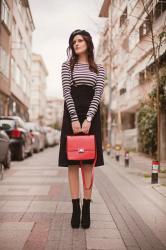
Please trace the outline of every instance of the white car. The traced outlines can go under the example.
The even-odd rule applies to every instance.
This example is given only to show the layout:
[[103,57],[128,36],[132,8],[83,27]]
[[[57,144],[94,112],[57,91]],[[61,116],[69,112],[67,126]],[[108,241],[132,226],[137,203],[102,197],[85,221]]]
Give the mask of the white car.
[[56,133],[55,129],[51,128],[53,127],[45,126],[44,129],[46,133],[46,138],[47,146],[54,146],[56,143]]

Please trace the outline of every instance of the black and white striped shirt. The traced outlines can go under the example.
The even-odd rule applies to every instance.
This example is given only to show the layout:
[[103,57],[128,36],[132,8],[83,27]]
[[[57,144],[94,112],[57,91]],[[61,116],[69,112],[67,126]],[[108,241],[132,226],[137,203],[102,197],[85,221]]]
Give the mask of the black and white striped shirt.
[[[73,74],[74,85],[86,85],[93,86],[95,90],[94,96],[90,104],[90,106],[87,113],[87,116],[91,116],[93,118],[98,108],[98,106],[100,102],[104,87],[105,71],[102,65],[101,64],[97,64],[99,72],[98,75],[96,73],[89,70],[89,64],[76,63],[74,67]],[[71,86],[73,82],[71,78],[71,73],[70,68],[69,61],[65,61],[62,65],[61,73],[62,79],[63,95],[66,102],[69,113],[72,121],[74,121],[78,120],[78,118],[75,107],[73,99],[70,92],[71,92]]]

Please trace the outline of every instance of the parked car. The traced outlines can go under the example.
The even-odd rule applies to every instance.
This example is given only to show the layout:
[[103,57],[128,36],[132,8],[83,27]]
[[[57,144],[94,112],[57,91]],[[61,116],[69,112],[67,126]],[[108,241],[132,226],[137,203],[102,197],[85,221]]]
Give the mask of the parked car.
[[56,131],[55,138],[55,143],[56,145],[60,143],[60,141],[61,131],[57,129],[54,130]]
[[46,132],[43,126],[39,126],[39,130],[42,135],[43,141],[43,150],[46,146],[47,148],[47,141],[46,136]]
[[13,158],[19,160],[24,160],[25,156],[27,155],[32,156],[33,154],[33,142],[31,133],[26,129],[24,121],[19,117],[17,116],[0,116],[0,127],[2,127],[8,135],[10,139],[10,146],[12,157]]
[[34,152],[38,153],[39,151],[44,149],[45,145],[45,135],[44,137],[42,130],[41,132],[41,128],[35,123],[33,122],[26,122],[25,124],[26,128],[30,131],[34,140]]
[[45,126],[44,129],[46,132],[46,136],[47,146],[54,146],[56,143],[56,130],[48,126]]
[[11,162],[11,157],[10,144],[10,140],[8,136],[4,130],[3,131],[1,126],[0,129],[0,164],[3,164],[5,168],[10,168]]

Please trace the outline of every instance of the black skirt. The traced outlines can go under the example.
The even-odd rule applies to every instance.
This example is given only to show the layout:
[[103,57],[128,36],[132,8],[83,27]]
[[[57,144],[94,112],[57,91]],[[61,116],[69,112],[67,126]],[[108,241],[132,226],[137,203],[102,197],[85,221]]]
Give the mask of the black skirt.
[[[75,106],[76,112],[81,125],[86,118],[86,115],[88,111],[89,107],[94,95],[94,88],[91,86],[83,85],[77,86],[73,86],[72,84],[71,89],[71,95],[73,99]],[[69,160],[67,159],[66,148],[66,143],[67,135],[73,135],[73,132],[71,124],[71,120],[67,107],[66,102],[64,102],[64,106],[63,117],[61,133],[60,141],[60,145],[58,162],[58,166],[61,167],[67,167],[70,165],[78,165],[81,163],[78,161]],[[98,108],[98,109],[94,116],[92,120],[91,125],[89,132],[89,134],[93,134],[95,135],[97,150],[97,158],[95,166],[100,166],[104,165],[103,153],[102,148],[101,128],[100,111],[100,105],[99,103]],[[92,164],[94,160],[82,160],[83,164]]]

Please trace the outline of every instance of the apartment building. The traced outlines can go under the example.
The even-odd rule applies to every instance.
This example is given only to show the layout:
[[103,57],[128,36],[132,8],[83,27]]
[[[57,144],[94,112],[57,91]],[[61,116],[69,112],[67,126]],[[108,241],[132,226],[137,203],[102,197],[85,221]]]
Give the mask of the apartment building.
[[32,60],[31,56],[32,52],[32,34],[34,30],[34,24],[28,0],[13,0],[12,24],[12,36],[11,59],[11,94],[9,102],[9,115],[15,114],[20,116],[26,120],[30,119],[29,118],[29,110],[30,96],[31,74],[31,64]]
[[46,108],[47,104],[46,91],[47,84],[46,79],[47,81],[48,72],[45,64],[43,59],[41,55],[33,53],[32,56],[32,73],[31,71],[32,76],[32,80],[30,88],[30,120],[35,122],[41,125],[45,125],[46,123]]
[[102,135],[103,145],[106,145],[110,140],[110,135],[111,131],[110,130],[111,126],[110,114],[109,116],[110,113],[108,109],[109,105],[111,91],[110,93],[110,64],[111,60],[110,55],[111,55],[110,50],[110,35],[109,24],[109,20],[107,19],[105,23],[105,24],[104,28],[100,34],[99,45],[98,43],[97,51],[95,57],[95,61],[102,64],[106,72],[105,86],[104,87],[103,96],[101,102],[101,123]]
[[62,121],[63,112],[63,108],[64,100],[59,98],[52,97],[48,97],[47,99],[47,103],[46,118],[46,125],[52,125],[57,124],[57,126],[61,127]]
[[10,69],[10,60],[11,42],[12,22],[11,23],[12,15],[12,1],[10,0],[0,0],[0,115],[7,115],[8,113],[8,105],[10,93],[10,76],[11,78]]
[[[112,125],[111,128],[111,141],[113,145],[118,144],[122,144],[124,147],[138,149],[138,144],[137,114],[140,107],[140,102],[146,98],[148,94],[156,83],[154,78],[152,76],[154,69],[154,59],[152,56],[152,44],[148,18],[147,19],[147,14],[141,0],[134,0],[130,1],[124,0],[104,0],[100,13],[100,17],[107,17],[109,21],[111,46],[110,51],[110,56],[111,60],[109,69],[111,85],[111,105],[110,103]],[[149,12],[150,16],[153,12],[153,27],[155,38],[163,30],[166,17],[166,1],[152,0],[146,0],[144,3]],[[159,51],[159,55],[161,63],[166,61],[165,49],[163,45]]]

